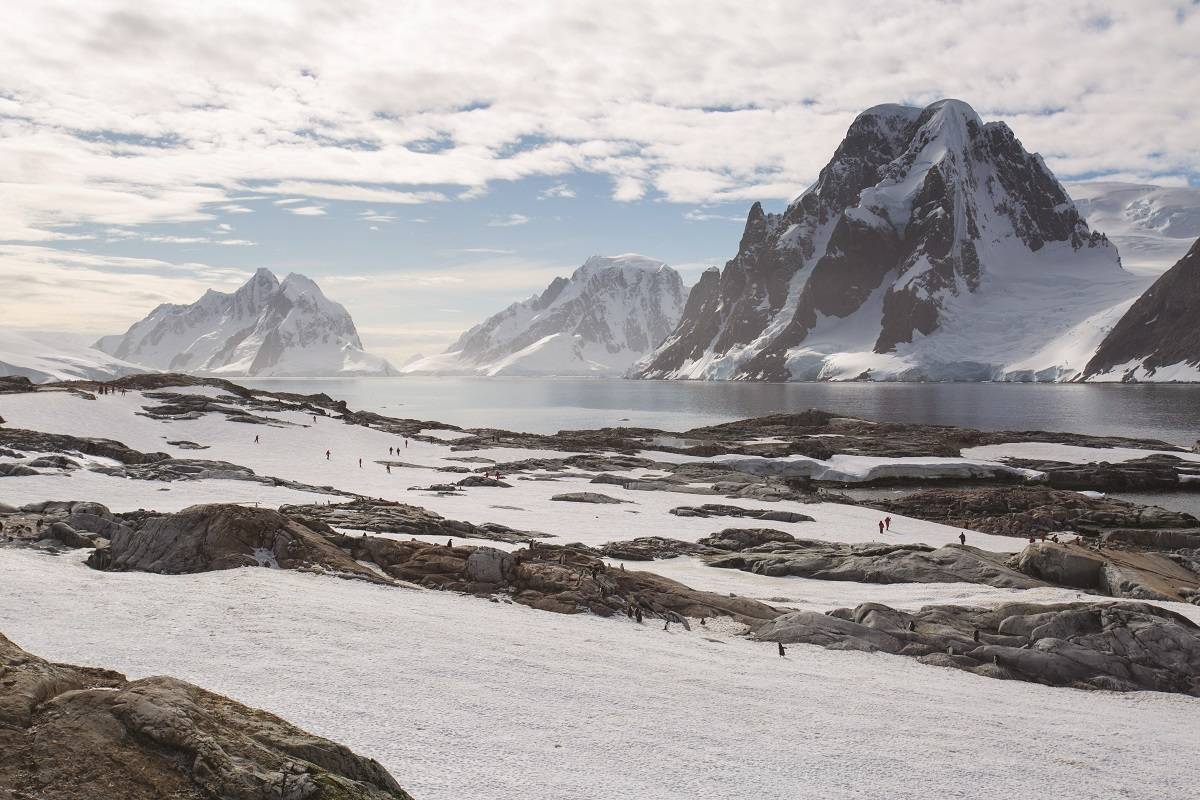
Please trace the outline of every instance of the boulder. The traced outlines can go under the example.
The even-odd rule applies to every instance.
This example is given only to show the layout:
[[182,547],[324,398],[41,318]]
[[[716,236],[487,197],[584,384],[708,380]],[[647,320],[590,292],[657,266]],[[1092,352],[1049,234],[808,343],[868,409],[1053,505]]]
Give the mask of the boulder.
[[1091,549],[1080,545],[1049,542],[1030,543],[1011,563],[1020,572],[1057,585],[1083,589],[1122,598],[1182,601],[1194,601],[1200,591],[1200,576],[1178,560],[1158,552],[1139,552],[1106,548]]
[[614,498],[600,493],[592,492],[576,492],[553,495],[550,499],[554,501],[599,504],[614,504],[625,503],[626,501]]
[[222,798],[232,800],[412,800],[383,767],[337,743],[310,734],[273,715],[167,676],[130,681],[116,672],[51,663],[26,653],[0,634],[0,770],[0,797],[46,800],[137,800]]

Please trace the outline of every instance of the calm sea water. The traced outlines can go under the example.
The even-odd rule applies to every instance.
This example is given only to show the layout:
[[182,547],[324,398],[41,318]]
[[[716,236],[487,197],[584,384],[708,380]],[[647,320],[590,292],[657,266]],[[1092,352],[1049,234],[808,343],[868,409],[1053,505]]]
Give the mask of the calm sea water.
[[875,420],[957,425],[989,430],[1050,430],[1159,439],[1188,447],[1200,439],[1200,385],[1119,385],[828,383],[769,384],[737,382],[674,382],[578,379],[513,379],[405,377],[398,378],[244,379],[242,384],[271,390],[304,393],[324,392],[357,408],[394,416],[434,420],[467,427],[484,426],[548,433],[564,429],[610,426],[644,426],[676,431],[765,414],[818,408]]

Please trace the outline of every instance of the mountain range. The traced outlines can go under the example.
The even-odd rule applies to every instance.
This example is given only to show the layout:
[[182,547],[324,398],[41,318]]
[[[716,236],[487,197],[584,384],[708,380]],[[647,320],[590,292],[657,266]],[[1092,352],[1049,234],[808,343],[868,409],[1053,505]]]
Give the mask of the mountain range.
[[386,359],[365,352],[351,316],[342,305],[328,299],[314,281],[293,272],[281,282],[269,269],[259,269],[243,286],[231,293],[210,290],[192,304],[162,304],[123,334],[101,337],[93,347],[114,357],[156,370],[225,376],[339,376],[396,374]]
[[444,353],[413,361],[400,368],[403,374],[473,374],[489,376],[543,375],[619,377],[670,333],[680,318],[687,292],[679,273],[660,261],[635,254],[591,257],[568,278],[556,277],[541,293],[511,305],[467,331]]

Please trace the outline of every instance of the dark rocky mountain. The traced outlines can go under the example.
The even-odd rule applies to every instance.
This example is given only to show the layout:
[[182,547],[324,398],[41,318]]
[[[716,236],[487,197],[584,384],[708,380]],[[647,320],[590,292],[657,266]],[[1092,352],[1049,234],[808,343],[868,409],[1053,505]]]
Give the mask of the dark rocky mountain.
[[1085,369],[1085,379],[1146,380],[1200,381],[1200,239],[1181,260],[1156,280],[1110,331]]
[[1082,293],[1071,319],[1076,323],[1136,292],[1107,239],[1090,228],[1038,154],[1029,154],[1004,122],[984,123],[966,103],[945,99],[923,109],[894,105],[877,106],[860,114],[815,183],[780,214],[767,214],[757,202],[750,210],[736,256],[720,272],[708,271],[694,288],[681,322],[669,338],[632,371],[636,377],[789,380],[854,377],[865,371],[876,377],[995,377],[1045,344],[1045,326],[1018,343],[1012,342],[1013,317],[964,320],[986,295],[1022,314],[1030,312],[1012,299],[1014,284],[1045,283],[1047,274],[1074,277],[1075,285],[1056,283],[1056,299]]

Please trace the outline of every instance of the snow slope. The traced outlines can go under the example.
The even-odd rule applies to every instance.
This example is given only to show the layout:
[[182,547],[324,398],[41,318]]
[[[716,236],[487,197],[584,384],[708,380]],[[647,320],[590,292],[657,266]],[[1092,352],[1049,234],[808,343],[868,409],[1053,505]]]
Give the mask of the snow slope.
[[632,253],[611,257],[593,256],[566,279],[558,276],[542,293],[512,305],[463,334],[446,353],[419,359],[400,368],[403,374],[458,374],[494,376],[542,375],[575,376],[618,376],[665,338],[680,317],[686,293],[680,276],[663,262]]
[[61,340],[51,341],[34,334],[26,334],[0,329],[0,375],[24,376],[36,383],[64,380],[85,379],[108,380],[126,375],[155,371],[115,357],[95,348],[73,345]]
[[707,273],[694,291],[681,324],[662,345],[635,368],[636,376],[651,378],[775,380],[1068,380],[1078,377],[1106,332],[1148,284],[1150,278],[1123,270],[1115,247],[1091,228],[1038,154],[1029,154],[1003,122],[984,123],[966,103],[944,99],[923,109],[892,105],[870,108],[858,117],[816,183],[779,215],[752,207],[737,255],[720,273]]
[[745,800],[967,797],[1180,798],[1192,796],[1200,775],[1191,747],[1200,700],[1178,694],[1086,692],[985,678],[900,657],[795,645],[780,659],[773,644],[749,642],[715,621],[690,632],[586,615],[565,616],[443,592],[394,589],[294,572],[252,568],[183,576],[95,572],[82,565],[80,555],[55,556],[0,550],[0,630],[29,651],[53,660],[115,668],[135,678],[168,673],[273,712],[381,762],[413,796],[428,800],[475,798],[605,800],[624,798]]
[[129,358],[161,370],[223,376],[300,376],[304,377],[396,374],[385,359],[365,352],[352,319],[344,307],[326,297],[314,281],[292,272],[282,283],[268,269],[260,269],[233,294],[210,290],[192,305],[161,305],[122,335],[102,337],[94,346],[119,358]]
[[1200,187],[1169,187],[1109,181],[1073,183],[1069,187],[1072,198],[1093,229],[1101,230],[1119,247],[1123,263],[1127,268],[1152,273],[1160,273],[1177,262],[1200,236]]

